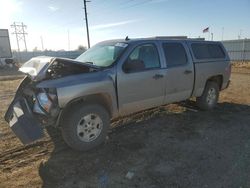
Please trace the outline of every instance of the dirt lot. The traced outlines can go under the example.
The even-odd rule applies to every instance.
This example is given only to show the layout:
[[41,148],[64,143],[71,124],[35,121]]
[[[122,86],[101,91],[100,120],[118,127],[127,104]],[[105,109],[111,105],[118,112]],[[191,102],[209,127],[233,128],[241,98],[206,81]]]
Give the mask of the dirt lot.
[[[18,80],[0,82],[0,168],[0,187],[98,187],[186,187],[250,187],[250,67],[234,67],[230,87],[221,93],[219,105],[216,109],[210,112],[200,111],[193,106],[191,102],[167,105],[166,107],[147,111],[113,123],[117,127],[112,129],[105,144],[89,152],[81,153],[73,151],[64,144],[60,135],[56,130],[50,129],[46,138],[32,145],[22,146],[2,118]],[[125,176],[128,172],[132,176],[131,180]]]

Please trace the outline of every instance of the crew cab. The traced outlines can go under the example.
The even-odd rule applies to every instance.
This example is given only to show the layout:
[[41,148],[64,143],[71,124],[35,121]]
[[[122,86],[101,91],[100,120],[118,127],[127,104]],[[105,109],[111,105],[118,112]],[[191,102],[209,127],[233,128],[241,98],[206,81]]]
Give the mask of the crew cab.
[[30,60],[19,69],[27,75],[18,88],[16,94],[5,115],[5,119],[13,131],[23,144],[29,144],[43,137],[44,127],[49,126],[59,127],[66,143],[74,149],[83,151],[88,150],[100,144],[105,140],[111,119],[124,116],[148,109],[171,103],[185,100],[195,96],[197,104],[202,110],[211,110],[216,106],[220,91],[228,87],[231,73],[231,66],[229,57],[221,42],[173,37],[153,37],[155,38],[112,40],[101,42],[89,49],[74,60],[70,59],[49,57],[37,57]]

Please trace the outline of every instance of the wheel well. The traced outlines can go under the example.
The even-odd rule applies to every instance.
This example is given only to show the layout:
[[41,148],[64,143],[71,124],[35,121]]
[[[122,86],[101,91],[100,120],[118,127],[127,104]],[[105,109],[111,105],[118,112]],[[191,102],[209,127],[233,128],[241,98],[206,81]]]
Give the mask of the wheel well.
[[108,94],[100,93],[102,94],[97,94],[89,95],[82,97],[80,97],[69,102],[63,109],[59,117],[59,124],[60,126],[60,122],[63,121],[63,118],[66,117],[67,112],[71,110],[73,107],[77,106],[81,106],[87,104],[99,104],[103,106],[108,112],[110,116],[112,116],[113,110],[112,104],[112,100],[110,96]]
[[207,82],[210,81],[212,81],[218,83],[219,87],[220,91],[221,90],[223,81],[223,76],[221,75],[215,75],[217,76],[213,76],[208,79]]

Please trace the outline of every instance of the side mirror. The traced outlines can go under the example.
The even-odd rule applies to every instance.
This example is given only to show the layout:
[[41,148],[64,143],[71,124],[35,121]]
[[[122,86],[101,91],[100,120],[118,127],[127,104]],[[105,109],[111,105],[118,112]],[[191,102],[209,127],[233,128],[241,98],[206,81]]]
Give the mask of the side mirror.
[[140,71],[145,69],[145,66],[143,61],[141,60],[127,60],[123,65],[123,69],[125,73],[135,72]]

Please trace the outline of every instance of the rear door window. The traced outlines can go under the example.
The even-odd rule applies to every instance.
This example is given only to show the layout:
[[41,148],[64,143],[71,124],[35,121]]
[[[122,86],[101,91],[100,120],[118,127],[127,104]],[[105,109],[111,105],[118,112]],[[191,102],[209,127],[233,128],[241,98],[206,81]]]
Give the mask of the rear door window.
[[184,65],[188,62],[188,61],[185,49],[181,43],[173,42],[169,43],[163,43],[163,48],[168,68],[169,67]]
[[225,54],[223,50],[219,44],[211,44],[193,43],[191,46],[193,53],[196,59],[200,60],[207,59],[223,59],[225,58]]

